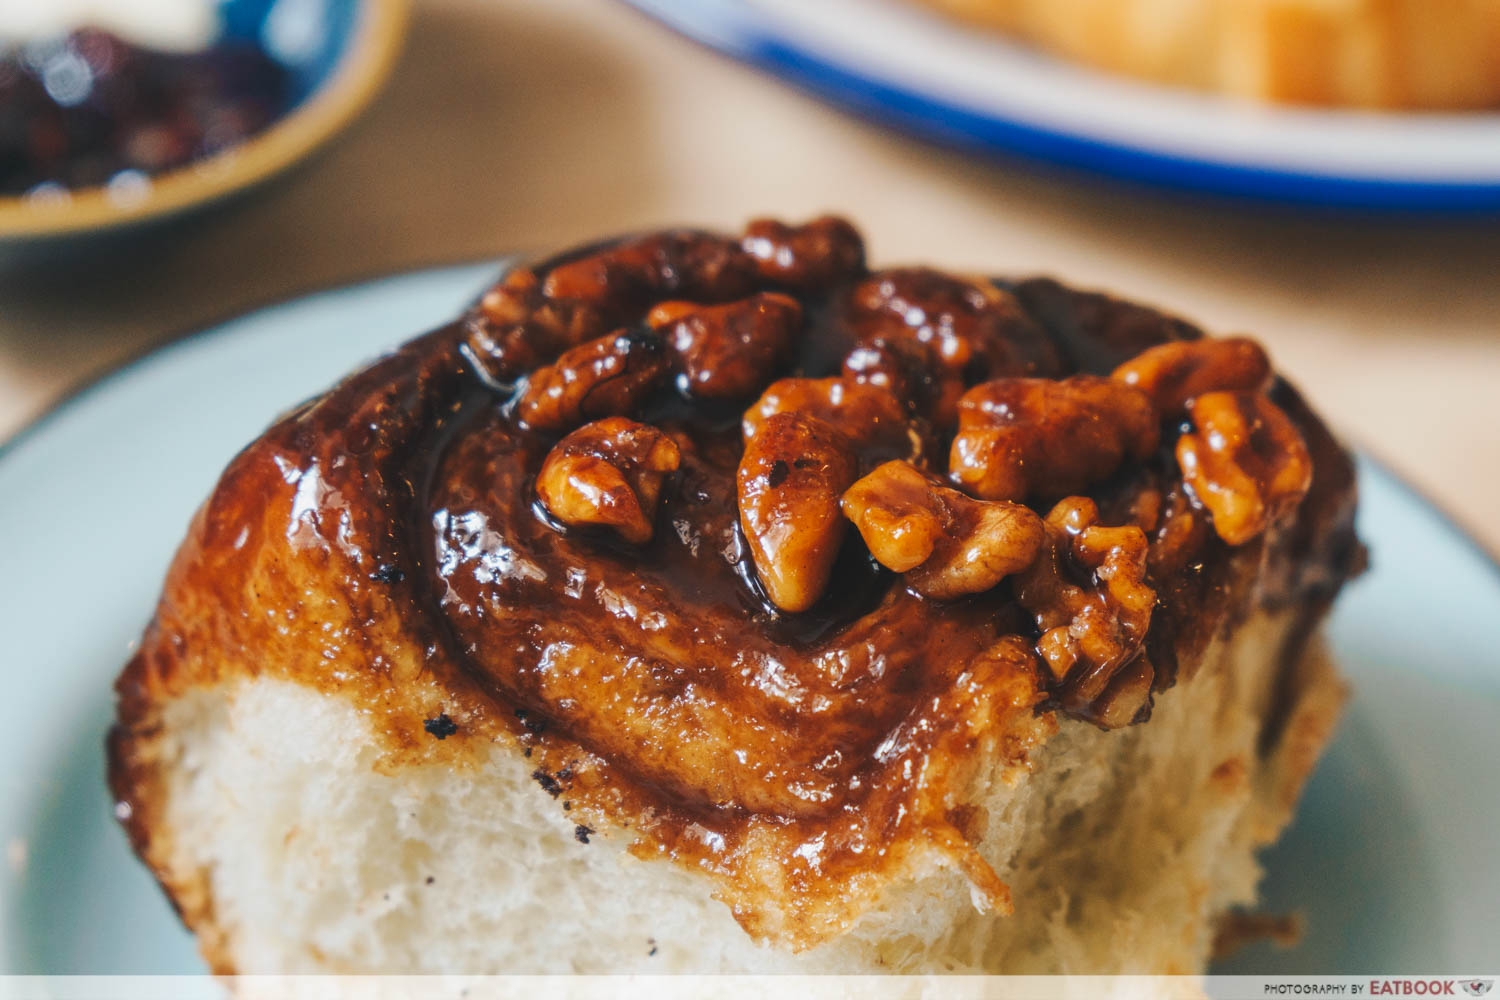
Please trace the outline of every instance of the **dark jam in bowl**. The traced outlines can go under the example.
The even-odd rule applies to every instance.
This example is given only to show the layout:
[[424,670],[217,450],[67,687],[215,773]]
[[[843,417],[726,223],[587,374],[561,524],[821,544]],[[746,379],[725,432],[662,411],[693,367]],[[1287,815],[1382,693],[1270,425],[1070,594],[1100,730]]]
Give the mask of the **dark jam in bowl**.
[[0,57],[0,194],[15,195],[116,184],[126,193],[150,176],[220,152],[265,129],[289,108],[294,96],[290,72],[253,42],[240,39],[225,40],[203,51],[180,53],[140,48],[106,32],[84,29],[66,36],[12,47]]

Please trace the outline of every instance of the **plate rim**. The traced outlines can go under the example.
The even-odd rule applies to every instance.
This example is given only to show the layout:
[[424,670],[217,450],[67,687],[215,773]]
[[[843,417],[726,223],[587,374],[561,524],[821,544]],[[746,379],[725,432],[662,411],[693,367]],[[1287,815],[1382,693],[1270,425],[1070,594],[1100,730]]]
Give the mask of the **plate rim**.
[[366,273],[332,278],[264,296],[214,314],[207,319],[172,327],[168,332],[150,339],[119,358],[68,383],[55,398],[0,438],[0,463],[54,420],[86,402],[87,398],[137,367],[155,361],[155,356],[220,332],[223,327],[256,314],[324,294],[348,291],[396,278],[493,263],[497,268],[520,253],[500,253],[447,259],[391,269],[382,268]]
[[1016,158],[1155,189],[1336,210],[1373,211],[1382,214],[1488,215],[1500,213],[1500,180],[1444,181],[1353,176],[1287,168],[1265,167],[1134,146],[1109,139],[991,114],[837,63],[814,50],[748,21],[724,14],[713,4],[694,6],[689,14],[670,0],[620,0],[630,10],[684,38],[874,124],[950,148],[995,158]]
[[[507,262],[526,258],[526,252],[514,251],[445,260],[437,262],[374,272],[365,276],[340,278],[269,296],[262,300],[230,310],[216,318],[194,324],[152,340],[135,351],[72,383],[55,399],[0,440],[0,464],[5,463],[12,453],[43,432],[56,420],[86,404],[96,394],[137,368],[151,363],[177,348],[224,332],[223,328],[236,321],[305,299],[359,289],[403,277],[491,264],[498,272]],[[1500,551],[1490,549],[1469,526],[1444,503],[1406,477],[1392,463],[1370,447],[1368,441],[1360,440],[1357,448],[1346,445],[1349,451],[1378,469],[1392,484],[1434,515],[1456,542],[1473,551],[1491,573],[1500,581]]]

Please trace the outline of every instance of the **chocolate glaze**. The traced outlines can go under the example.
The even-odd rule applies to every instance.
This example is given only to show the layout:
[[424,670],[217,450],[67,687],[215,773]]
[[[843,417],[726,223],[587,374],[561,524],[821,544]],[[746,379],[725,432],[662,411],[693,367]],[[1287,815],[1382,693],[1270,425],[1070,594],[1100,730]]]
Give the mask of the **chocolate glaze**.
[[[682,448],[681,468],[664,489],[651,542],[630,547],[605,531],[566,529],[536,502],[532,482],[560,432],[525,427],[512,406],[526,384],[510,361],[473,345],[537,345],[476,311],[412,342],[281,420],[235,459],[191,527],[139,652],[119,681],[120,721],[111,735],[112,782],[138,850],[150,860],[162,802],[159,776],[142,748],[169,697],[250,671],[279,676],[353,699],[375,722],[388,765],[479,763],[494,741],[521,745],[539,783],[593,830],[626,830],[636,853],[667,856],[710,874],[747,931],[793,948],[814,945],[845,928],[893,878],[934,862],[956,866],[991,906],[1007,908],[1006,889],[976,851],[969,788],[982,774],[1024,765],[1028,751],[1053,732],[1059,699],[1032,651],[1038,632],[1008,586],[949,603],[926,601],[873,561],[849,531],[828,592],[810,612],[781,614],[761,593],[736,512],[735,471],[741,453],[740,404],[687,400],[669,379],[630,416],[666,430]],[[1353,482],[1349,458],[1284,382],[1274,395],[1305,435],[1317,466],[1312,490],[1296,515],[1256,542],[1230,550],[1184,493],[1171,451],[1178,429],[1168,426],[1153,458],[1128,464],[1091,490],[1105,524],[1129,523],[1144,503],[1181,514],[1170,545],[1156,517],[1149,582],[1159,595],[1145,644],[1157,693],[1171,686],[1223,624],[1262,606],[1302,605],[1312,623],[1361,558],[1352,528]],[[664,251],[638,240],[625,264],[593,268],[588,251],[566,254],[567,282],[548,282],[554,264],[533,267],[537,281],[599,294],[567,318],[594,310],[644,337],[649,306],[689,291],[710,302],[765,288],[796,295],[808,320],[778,375],[834,376],[871,321],[850,304],[870,271],[846,244],[833,274],[782,256],[770,276],[752,280],[733,240],[674,231]],[[997,284],[1005,320],[963,373],[965,383],[999,374],[1104,374],[1147,346],[1202,334],[1193,326],[1140,306],[1037,279]],[[710,256],[724,285],[686,279],[671,268]],[[914,413],[917,424],[945,448],[953,430]],[[975,316],[925,318],[938,327],[990,321],[981,302]],[[527,358],[534,368],[567,347],[553,328],[550,356]],[[448,719],[443,740],[433,739],[431,719]],[[1090,706],[1068,703],[1073,714],[1096,722]],[[609,282],[623,282],[624,299],[609,300]]]

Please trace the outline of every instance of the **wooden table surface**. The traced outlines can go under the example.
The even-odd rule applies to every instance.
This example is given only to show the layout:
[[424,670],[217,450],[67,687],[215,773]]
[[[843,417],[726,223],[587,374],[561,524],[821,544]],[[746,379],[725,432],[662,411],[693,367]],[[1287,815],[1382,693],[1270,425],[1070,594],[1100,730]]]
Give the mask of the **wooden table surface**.
[[832,209],[861,224],[875,262],[924,261],[991,273],[1046,272],[1167,306],[1221,333],[1248,332],[1262,339],[1280,364],[1349,440],[1383,460],[1450,511],[1492,551],[1500,551],[1500,302],[1500,222],[1356,220],[1273,209],[1208,204],[971,159],[866,125],[681,39],[611,0],[419,0],[407,47],[387,91],[353,127],[312,161],[250,197],[151,232],[70,251],[31,252],[0,261],[0,438],[13,433],[68,390],[146,348],[249,308],[317,288],[414,267],[551,247],[615,231],[677,222],[734,226],[759,213],[796,219]]

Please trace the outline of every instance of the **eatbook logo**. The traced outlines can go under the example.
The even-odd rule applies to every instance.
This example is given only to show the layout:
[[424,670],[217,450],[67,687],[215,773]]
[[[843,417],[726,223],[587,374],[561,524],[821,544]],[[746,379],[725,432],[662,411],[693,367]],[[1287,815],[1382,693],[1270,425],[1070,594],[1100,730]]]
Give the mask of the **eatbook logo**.
[[1494,981],[1486,979],[1485,980],[1475,979],[1461,982],[1462,987],[1468,995],[1477,997],[1486,995],[1490,992]]

